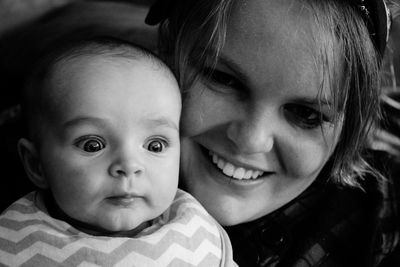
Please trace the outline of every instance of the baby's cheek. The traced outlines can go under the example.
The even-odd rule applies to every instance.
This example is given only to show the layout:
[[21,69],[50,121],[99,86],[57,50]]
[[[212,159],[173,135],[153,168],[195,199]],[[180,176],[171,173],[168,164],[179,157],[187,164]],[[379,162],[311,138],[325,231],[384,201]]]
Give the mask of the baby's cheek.
[[91,167],[81,163],[68,161],[69,162],[64,162],[63,166],[60,166],[59,169],[53,170],[52,181],[52,190],[56,198],[70,209],[74,209],[78,207],[83,209],[86,204],[94,201],[94,197],[100,192],[102,192],[102,184],[104,181],[105,174],[101,174],[100,172],[96,171],[96,167]]

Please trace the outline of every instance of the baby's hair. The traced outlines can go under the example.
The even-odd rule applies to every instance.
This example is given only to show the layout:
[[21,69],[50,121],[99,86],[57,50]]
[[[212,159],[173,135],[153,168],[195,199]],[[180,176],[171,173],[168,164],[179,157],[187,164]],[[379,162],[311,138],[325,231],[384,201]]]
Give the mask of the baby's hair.
[[24,128],[24,134],[35,141],[36,137],[35,125],[37,121],[43,114],[47,105],[48,98],[45,97],[51,89],[50,80],[55,71],[60,64],[68,63],[72,60],[83,57],[87,57],[104,56],[108,58],[116,58],[128,60],[137,60],[145,58],[151,60],[154,65],[167,73],[170,73],[169,68],[165,63],[152,52],[143,47],[125,40],[113,37],[105,36],[94,36],[86,39],[79,35],[77,36],[70,36],[70,38],[62,38],[49,47],[47,52],[37,59],[34,65],[35,68],[28,77],[21,93],[21,103],[22,117]]
[[[367,172],[380,176],[363,158],[364,148],[369,130],[380,115],[379,102],[379,89],[380,85],[379,68],[382,53],[370,32],[361,9],[354,1],[343,1],[297,0],[303,3],[305,7],[312,11],[314,22],[312,31],[316,42],[320,48],[316,53],[315,63],[322,68],[323,78],[321,88],[328,86],[333,94],[333,108],[336,112],[336,121],[343,120],[343,126],[338,143],[331,159],[329,177],[338,183],[346,185],[359,186],[359,177],[363,177]],[[217,1],[203,0],[176,0],[173,7],[168,12],[168,16],[161,21],[160,30],[160,50],[175,71],[182,89],[187,91],[203,69],[213,69],[217,63],[219,53],[224,45],[229,16],[234,5],[235,0],[221,0]],[[337,77],[343,77],[342,81],[337,81]],[[330,38],[326,38],[326,32]]]

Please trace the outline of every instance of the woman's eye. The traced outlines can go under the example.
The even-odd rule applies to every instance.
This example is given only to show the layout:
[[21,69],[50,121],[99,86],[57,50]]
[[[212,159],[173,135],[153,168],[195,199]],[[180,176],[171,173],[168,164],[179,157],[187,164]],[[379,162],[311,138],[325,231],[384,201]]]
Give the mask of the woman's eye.
[[289,112],[289,116],[290,116],[294,123],[298,124],[301,127],[307,129],[312,129],[321,126],[324,122],[328,122],[330,120],[325,116],[321,113],[321,112],[309,107],[302,105],[295,104],[291,104],[286,106],[286,110]]
[[153,140],[147,143],[146,149],[151,152],[158,153],[160,153],[164,151],[166,147],[166,142],[161,140]]
[[217,91],[221,91],[224,92],[229,91],[233,91],[241,93],[245,93],[244,87],[240,80],[239,80],[234,76],[230,74],[223,71],[217,70],[219,69],[207,69],[207,67],[204,71],[203,76],[204,77],[210,82],[211,87]]
[[214,82],[228,87],[237,87],[240,83],[232,76],[231,75],[218,70],[213,70],[210,75],[210,79]]
[[105,142],[99,138],[95,137],[87,137],[80,140],[75,145],[84,151],[90,153],[94,153],[99,151],[105,148]]

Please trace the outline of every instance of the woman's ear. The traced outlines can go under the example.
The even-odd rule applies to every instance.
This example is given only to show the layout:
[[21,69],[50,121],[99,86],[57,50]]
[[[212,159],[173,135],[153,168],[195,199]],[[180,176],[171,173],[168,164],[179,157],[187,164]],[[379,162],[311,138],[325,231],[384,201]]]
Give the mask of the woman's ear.
[[22,137],[18,142],[17,146],[18,152],[26,173],[29,179],[39,188],[44,189],[48,187],[47,182],[43,174],[42,168],[35,145],[30,141]]

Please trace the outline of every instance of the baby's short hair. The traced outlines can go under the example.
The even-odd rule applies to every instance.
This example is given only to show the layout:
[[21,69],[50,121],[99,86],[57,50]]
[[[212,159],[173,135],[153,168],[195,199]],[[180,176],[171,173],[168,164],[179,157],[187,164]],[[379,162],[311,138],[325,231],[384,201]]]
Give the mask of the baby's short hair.
[[34,65],[34,69],[27,78],[25,85],[22,89],[21,96],[22,117],[24,126],[24,134],[28,136],[32,139],[35,139],[35,124],[42,114],[47,101],[46,97],[50,84],[50,80],[58,64],[61,64],[80,57],[104,56],[112,58],[119,58],[135,60],[146,58],[152,61],[152,63],[169,73],[173,77],[172,73],[167,65],[152,52],[141,46],[122,39],[106,36],[101,36],[86,38],[74,38],[72,35],[72,38],[60,40],[52,45],[42,56],[37,59]]

